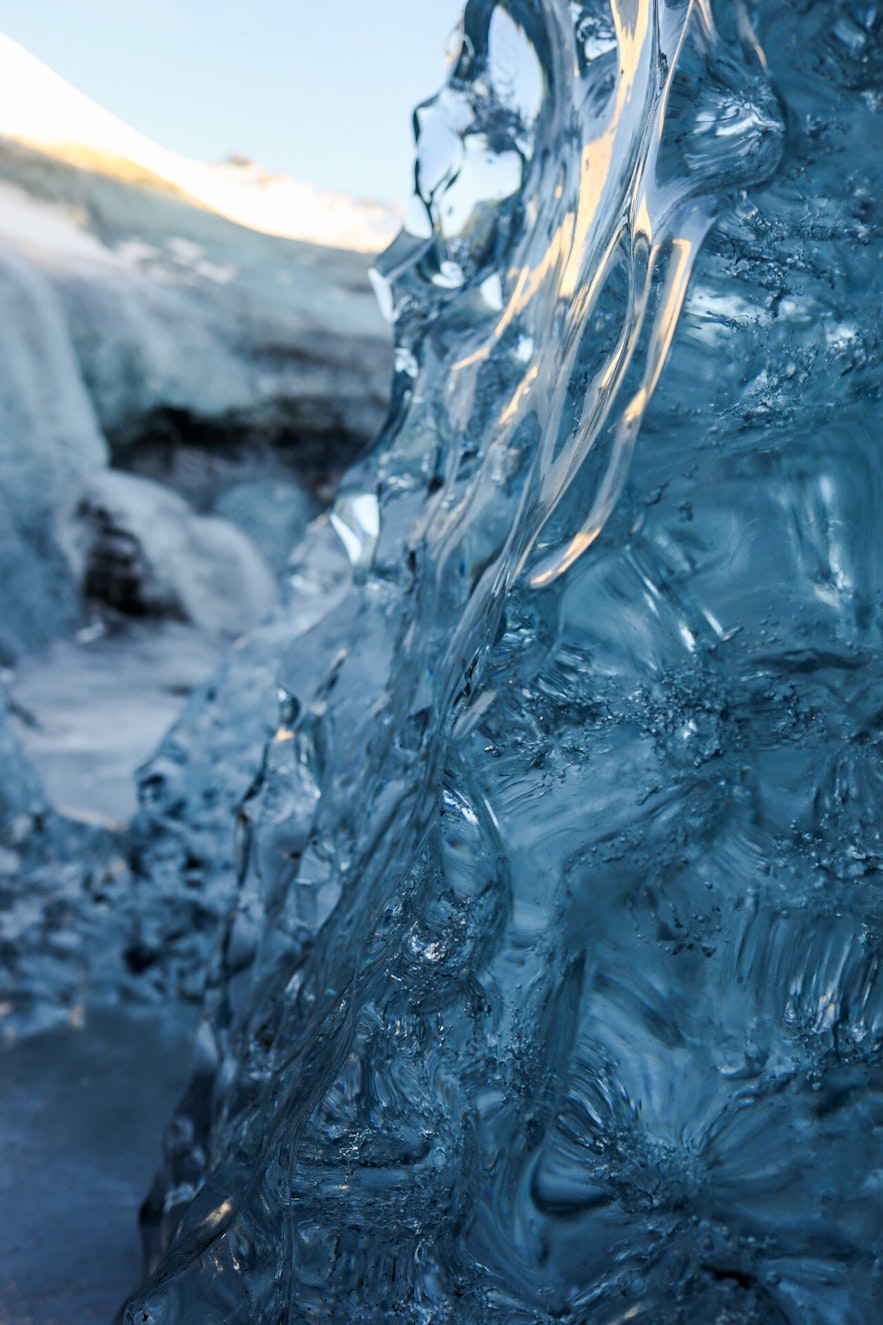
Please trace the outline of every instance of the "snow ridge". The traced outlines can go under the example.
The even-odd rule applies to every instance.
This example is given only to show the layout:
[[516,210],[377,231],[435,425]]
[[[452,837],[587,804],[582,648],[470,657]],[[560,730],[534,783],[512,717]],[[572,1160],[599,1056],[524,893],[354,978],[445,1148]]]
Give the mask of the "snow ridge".
[[271,235],[364,252],[377,252],[388,244],[400,226],[400,210],[375,202],[358,201],[346,195],[321,191],[314,186],[281,174],[273,175],[252,163],[233,160],[219,164],[198,163],[162,147],[97,105],[9,37],[0,33],[0,135],[107,174],[130,176],[133,168],[154,177],[154,182],[182,192],[200,205],[246,227]]

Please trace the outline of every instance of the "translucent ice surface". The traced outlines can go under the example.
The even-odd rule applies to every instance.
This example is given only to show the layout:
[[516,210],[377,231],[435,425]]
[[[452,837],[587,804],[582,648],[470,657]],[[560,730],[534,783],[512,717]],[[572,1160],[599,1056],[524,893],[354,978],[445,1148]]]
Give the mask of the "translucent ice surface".
[[374,280],[398,341],[393,407],[370,455],[350,476],[308,559],[336,529],[346,554],[343,588],[291,648],[280,677],[280,724],[240,818],[240,893],[210,976],[194,1079],[174,1120],[143,1224],[153,1275],[128,1308],[128,1325],[284,1323],[466,1325],[875,1322],[883,1313],[883,974],[881,970],[883,481],[880,408],[882,8],[855,0],[504,0],[470,0],[446,87],[416,111],[416,190],[403,232],[379,261]]

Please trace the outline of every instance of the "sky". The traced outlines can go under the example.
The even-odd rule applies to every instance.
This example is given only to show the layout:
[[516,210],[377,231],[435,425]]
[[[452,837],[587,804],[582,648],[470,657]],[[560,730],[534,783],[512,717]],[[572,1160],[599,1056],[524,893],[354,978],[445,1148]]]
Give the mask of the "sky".
[[403,201],[410,191],[412,144],[410,117],[413,106],[436,91],[445,79],[445,46],[463,8],[463,0],[26,0],[0,0],[0,28],[100,105],[163,146],[199,160],[216,161],[234,152],[323,188],[394,203]]

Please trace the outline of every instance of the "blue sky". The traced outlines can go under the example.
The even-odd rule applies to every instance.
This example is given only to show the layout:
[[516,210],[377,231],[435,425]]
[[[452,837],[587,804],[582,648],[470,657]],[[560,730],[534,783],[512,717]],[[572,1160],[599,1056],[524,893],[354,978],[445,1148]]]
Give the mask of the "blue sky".
[[398,202],[408,194],[411,156],[410,111],[414,104],[434,92],[445,78],[444,46],[463,6],[461,0],[0,0],[0,30],[17,40],[91,98],[162,145],[198,159],[217,160],[234,151],[323,187]]

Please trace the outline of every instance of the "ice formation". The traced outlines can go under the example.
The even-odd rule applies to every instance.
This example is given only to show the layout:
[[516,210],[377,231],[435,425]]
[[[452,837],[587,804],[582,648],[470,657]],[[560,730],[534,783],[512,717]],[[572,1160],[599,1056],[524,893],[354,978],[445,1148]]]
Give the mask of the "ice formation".
[[386,425],[303,555],[320,559],[333,526],[349,556],[349,587],[292,647],[280,675],[280,725],[240,819],[240,893],[211,974],[193,1082],[167,1135],[164,1165],[144,1212],[153,1275],[127,1309],[127,1325],[256,1322],[386,1323],[867,1322],[880,1318],[883,1237],[880,672],[883,467],[879,449],[880,168],[883,9],[857,0],[586,0],[469,0],[447,87],[416,111],[416,188],[405,229],[380,261],[375,283],[397,333],[394,402]]

